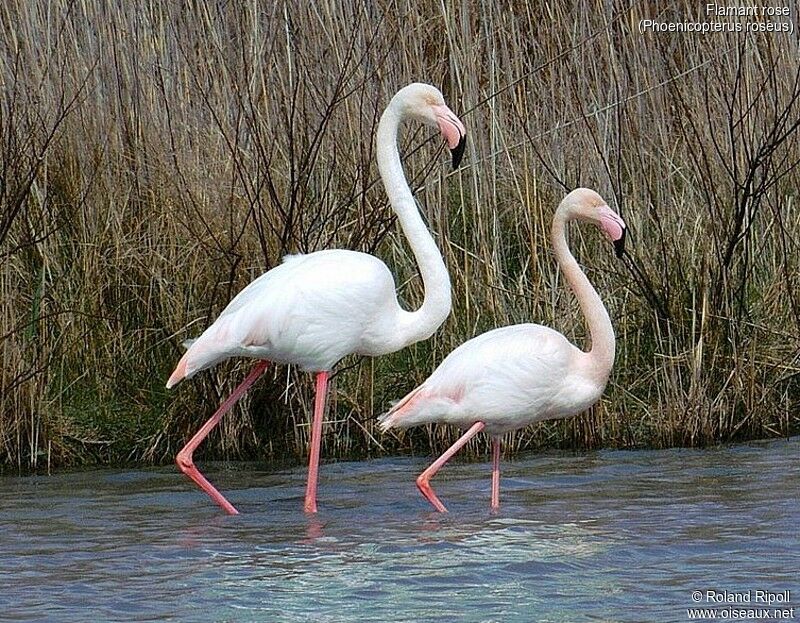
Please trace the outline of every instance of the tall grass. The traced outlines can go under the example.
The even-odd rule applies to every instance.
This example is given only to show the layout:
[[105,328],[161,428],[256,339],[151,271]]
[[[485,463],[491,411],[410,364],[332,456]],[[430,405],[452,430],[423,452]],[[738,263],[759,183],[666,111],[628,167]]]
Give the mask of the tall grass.
[[[618,336],[618,358],[606,396],[590,413],[515,433],[511,448],[699,444],[795,433],[800,422],[800,218],[798,212],[800,77],[796,34],[639,34],[638,20],[655,15],[648,3],[575,2],[557,7],[547,3],[445,2],[164,2],[110,3],[99,0],[7,1],[0,8],[0,297],[0,464],[28,468],[89,462],[166,461],[245,373],[248,362],[230,362],[169,393],[163,384],[181,353],[180,342],[199,333],[241,287],[289,253],[337,247],[374,252],[392,267],[405,305],[419,306],[423,291],[412,256],[395,224],[374,167],[374,133],[380,112],[396,89],[416,79],[439,85],[470,131],[465,167],[452,174],[431,133],[411,127],[402,140],[406,171],[452,275],[455,310],[435,337],[386,358],[344,360],[335,374],[324,443],[326,457],[404,450],[426,453],[453,440],[453,430],[431,427],[382,438],[371,419],[422,379],[459,343],[489,328],[530,320],[553,326],[581,345],[587,337],[579,309],[554,265],[547,236],[551,214],[567,188],[593,186],[621,211],[632,232],[628,256],[618,263],[595,231],[573,230],[571,244],[609,308]],[[312,387],[306,375],[278,366],[205,443],[206,456],[231,458],[305,454]],[[658,14],[663,21],[697,19],[696,6],[686,1]]]

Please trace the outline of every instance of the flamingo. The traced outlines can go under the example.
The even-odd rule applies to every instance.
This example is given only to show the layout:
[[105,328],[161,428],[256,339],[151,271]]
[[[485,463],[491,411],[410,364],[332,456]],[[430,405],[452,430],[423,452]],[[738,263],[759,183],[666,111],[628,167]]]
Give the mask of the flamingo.
[[434,422],[450,424],[469,429],[417,478],[416,484],[423,496],[440,512],[448,512],[430,485],[430,480],[449,459],[480,431],[485,430],[492,438],[492,486],[491,509],[499,509],[499,465],[502,434],[538,421],[571,416],[587,409],[599,399],[605,388],[615,358],[615,337],[609,316],[599,296],[569,250],[566,239],[566,226],[573,219],[597,224],[613,242],[618,257],[623,256],[626,227],[624,222],[596,192],[581,187],[569,193],[560,203],[552,221],[551,238],[557,263],[579,301],[591,334],[591,350],[585,352],[570,343],[564,335],[550,328],[534,324],[521,324],[495,329],[469,340],[450,353],[430,376],[379,419],[383,431]]
[[261,275],[242,290],[197,339],[186,343],[188,348],[166,384],[168,389],[201,371],[232,357],[248,357],[260,360],[245,379],[176,456],[176,465],[230,515],[239,512],[200,472],[193,463],[193,452],[231,407],[266,370],[270,362],[297,365],[303,370],[316,374],[316,391],[304,508],[307,513],[317,513],[317,485],[323,414],[330,370],[341,358],[352,353],[372,356],[391,353],[431,336],[451,311],[450,279],[442,257],[421,217],[403,172],[396,139],[403,121],[412,120],[438,128],[452,152],[453,169],[459,165],[465,147],[466,130],[435,87],[415,82],[397,92],[383,113],[377,129],[377,162],[384,187],[418,264],[424,286],[424,301],[419,309],[410,313],[399,306],[393,275],[382,261],[368,254],[346,250],[327,250],[285,257],[283,263]]

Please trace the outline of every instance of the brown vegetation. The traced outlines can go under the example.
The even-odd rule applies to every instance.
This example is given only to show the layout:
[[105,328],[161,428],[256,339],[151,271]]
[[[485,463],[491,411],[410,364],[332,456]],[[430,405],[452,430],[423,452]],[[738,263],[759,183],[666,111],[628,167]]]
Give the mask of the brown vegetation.
[[[553,326],[581,344],[585,335],[578,308],[556,272],[547,236],[551,214],[565,190],[582,184],[597,189],[625,217],[631,231],[628,257],[620,264],[595,231],[573,231],[573,246],[608,306],[619,337],[618,360],[605,398],[588,414],[518,432],[508,447],[690,445],[796,433],[800,419],[800,218],[798,214],[800,91],[797,35],[638,33],[637,22],[651,10],[647,2],[577,2],[557,8],[546,3],[446,2],[117,2],[57,0],[49,3],[7,0],[0,9],[0,464],[25,468],[88,462],[166,461],[244,374],[248,361],[219,366],[170,393],[163,387],[186,339],[200,333],[238,289],[289,253],[336,247],[373,251],[392,267],[406,305],[416,307],[423,296],[412,257],[396,227],[373,164],[376,118],[395,90],[416,79],[438,84],[471,133],[464,167],[453,174],[427,132],[410,129],[403,142],[407,173],[451,271],[454,297],[453,315],[433,338],[389,357],[343,361],[335,378],[323,451],[327,458],[403,449],[428,453],[453,439],[454,431],[424,427],[398,437],[379,437],[372,418],[426,376],[457,344],[489,328],[529,320]],[[230,458],[305,454],[312,383],[304,374],[278,366],[205,445],[206,456]],[[702,19],[687,2],[657,16],[664,21]]]

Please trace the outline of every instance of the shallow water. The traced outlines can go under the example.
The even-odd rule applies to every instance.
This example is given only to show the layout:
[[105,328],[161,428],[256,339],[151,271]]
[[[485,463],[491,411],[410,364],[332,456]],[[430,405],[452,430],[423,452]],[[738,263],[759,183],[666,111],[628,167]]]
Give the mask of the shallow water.
[[[789,607],[800,606],[798,519],[800,515],[800,438],[704,450],[608,451],[578,454],[531,454],[503,464],[500,513],[489,513],[489,465],[450,463],[432,483],[451,513],[435,514],[414,488],[414,478],[429,462],[427,458],[395,458],[323,465],[317,517],[303,514],[304,468],[270,470],[261,465],[204,465],[206,473],[243,513],[229,518],[172,468],[95,471],[48,476],[0,478],[0,621],[542,621],[688,621],[687,607],[727,605],[707,602],[706,590],[749,592],[752,608],[755,590],[791,591]],[[704,593],[700,603],[692,600],[693,590]]]

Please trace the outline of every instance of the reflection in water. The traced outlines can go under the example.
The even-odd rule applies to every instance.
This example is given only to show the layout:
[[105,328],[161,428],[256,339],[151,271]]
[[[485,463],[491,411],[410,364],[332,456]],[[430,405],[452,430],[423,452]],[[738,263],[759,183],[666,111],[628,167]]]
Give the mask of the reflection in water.
[[437,489],[452,513],[432,513],[413,485],[415,476],[427,463],[425,457],[328,464],[322,471],[318,516],[302,513],[305,468],[267,471],[250,464],[235,470],[211,466],[208,473],[244,514],[227,517],[172,469],[81,472],[50,477],[0,478],[0,619],[12,621],[443,621],[685,621],[693,590],[790,590],[797,607],[797,518],[800,513],[799,439],[712,449],[532,455],[504,466],[502,509],[499,514],[489,513],[489,471],[485,463],[451,465],[437,480]]

